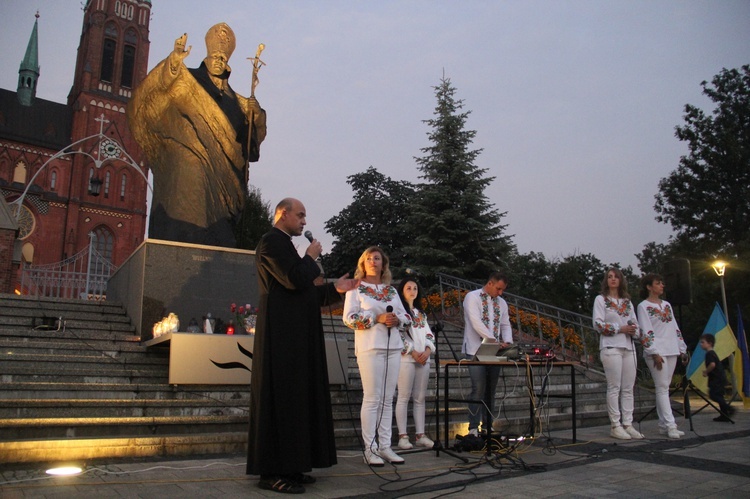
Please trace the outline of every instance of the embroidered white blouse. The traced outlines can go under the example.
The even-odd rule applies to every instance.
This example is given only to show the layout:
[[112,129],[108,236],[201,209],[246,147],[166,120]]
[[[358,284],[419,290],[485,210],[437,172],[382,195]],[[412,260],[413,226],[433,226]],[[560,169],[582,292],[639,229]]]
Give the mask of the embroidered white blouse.
[[513,343],[512,331],[509,320],[508,306],[505,300],[499,296],[493,299],[481,288],[466,294],[463,302],[464,320],[465,326],[462,353],[470,355],[475,355],[483,339],[495,339],[504,343]]
[[659,304],[644,299],[638,306],[638,322],[642,332],[641,343],[644,348],[644,357],[658,354],[662,356],[678,355],[687,352],[687,347],[675,319],[671,304],[663,299]]
[[[411,318],[404,309],[396,289],[390,285],[381,284],[375,285],[363,281],[358,287],[346,293],[343,314],[343,321],[345,325],[355,331],[355,355],[359,352],[374,349],[383,349],[402,350],[403,344],[399,328],[411,324]],[[391,328],[391,335],[388,334],[388,328],[385,324],[376,322],[377,316],[386,312],[389,305],[393,307],[393,311],[399,319],[400,324]]]
[[402,341],[404,342],[404,347],[402,351],[402,361],[409,361],[416,362],[412,356],[410,355],[412,351],[423,352],[429,346],[431,354],[435,351],[435,347],[434,343],[435,339],[427,321],[427,316],[417,309],[414,309],[414,316],[410,325],[401,330]]

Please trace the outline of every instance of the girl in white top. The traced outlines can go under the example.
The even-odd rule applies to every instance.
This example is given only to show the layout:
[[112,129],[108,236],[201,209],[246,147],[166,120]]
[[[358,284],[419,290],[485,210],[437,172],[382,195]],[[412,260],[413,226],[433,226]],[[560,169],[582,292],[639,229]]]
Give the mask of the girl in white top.
[[633,389],[635,385],[637,360],[633,340],[640,338],[636,315],[627,290],[627,283],[621,270],[617,268],[610,268],[605,274],[601,287],[601,293],[596,297],[593,312],[593,326],[600,334],[600,356],[607,382],[607,406],[612,428],[610,435],[615,438],[626,440],[633,439],[642,439],[643,435],[632,426],[634,405]]
[[361,430],[365,449],[364,454],[365,462],[372,466],[383,466],[385,460],[393,464],[401,464],[405,461],[391,449],[393,401],[399,374],[400,360],[403,343],[398,328],[411,325],[411,317],[406,313],[396,290],[390,283],[391,279],[387,255],[379,248],[374,246],[366,249],[360,257],[355,275],[361,282],[358,287],[346,293],[343,314],[344,324],[355,331],[355,352],[363,386],[363,400],[361,410]]
[[412,318],[412,323],[401,330],[401,335],[404,345],[401,354],[401,363],[398,381],[398,394],[396,408],[396,417],[399,434],[398,448],[403,449],[410,449],[414,446],[410,443],[407,431],[408,409],[409,400],[413,397],[413,417],[416,435],[415,444],[419,447],[433,448],[434,442],[425,435],[425,402],[430,370],[430,355],[435,349],[434,343],[435,339],[427,321],[427,315],[415,307],[422,304],[422,296],[417,282],[412,278],[407,277],[400,282],[397,289],[403,305],[407,312]]
[[667,301],[660,299],[665,289],[662,276],[652,273],[644,276],[641,281],[641,297],[646,299],[638,305],[638,322],[642,333],[641,342],[644,348],[643,356],[654,380],[655,390],[656,408],[659,419],[659,432],[674,440],[685,434],[678,429],[672,411],[669,393],[669,389],[678,358],[681,358],[683,364],[688,363],[687,348],[675,319],[672,307]]

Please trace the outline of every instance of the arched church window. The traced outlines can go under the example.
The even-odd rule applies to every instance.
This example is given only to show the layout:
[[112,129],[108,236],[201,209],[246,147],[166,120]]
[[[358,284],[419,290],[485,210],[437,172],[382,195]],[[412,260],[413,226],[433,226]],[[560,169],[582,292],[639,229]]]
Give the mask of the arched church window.
[[27,174],[27,166],[23,160],[17,162],[14,171],[13,180],[14,184],[16,182],[23,184],[26,184]]
[[109,197],[109,193],[111,180],[111,172],[107,171],[105,174],[104,191],[104,197],[107,198]]
[[102,62],[100,80],[111,83],[113,78],[114,68],[114,62],[116,46],[116,41],[105,37],[102,58]]
[[124,45],[121,77],[121,86],[131,88],[133,85],[133,74],[136,48],[130,45]]
[[120,200],[124,200],[125,196],[127,179],[127,175],[126,174],[122,174],[120,190]]
[[53,169],[50,175],[50,190],[52,191],[56,190],[57,178],[57,171]]
[[17,220],[19,229],[18,239],[23,240],[29,237],[33,232],[35,228],[36,224],[36,220],[34,214],[27,206],[23,205],[20,208],[20,212]]
[[23,244],[21,252],[23,261],[29,264],[33,263],[34,255],[34,248],[33,244],[29,243]]

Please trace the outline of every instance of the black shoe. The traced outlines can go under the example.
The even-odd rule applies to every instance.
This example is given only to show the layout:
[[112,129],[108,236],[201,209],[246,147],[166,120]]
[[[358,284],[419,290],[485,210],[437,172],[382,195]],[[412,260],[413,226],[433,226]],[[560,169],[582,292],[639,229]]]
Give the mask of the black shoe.
[[274,491],[275,492],[289,494],[302,494],[306,491],[303,486],[287,477],[271,477],[267,478],[261,478],[258,483],[258,485],[261,489]]
[[723,415],[721,415],[713,419],[713,421],[722,422],[727,422],[731,421],[731,419]]
[[294,481],[298,483],[298,484],[307,485],[313,484],[317,481],[315,477],[301,473],[297,473],[288,476],[289,479]]

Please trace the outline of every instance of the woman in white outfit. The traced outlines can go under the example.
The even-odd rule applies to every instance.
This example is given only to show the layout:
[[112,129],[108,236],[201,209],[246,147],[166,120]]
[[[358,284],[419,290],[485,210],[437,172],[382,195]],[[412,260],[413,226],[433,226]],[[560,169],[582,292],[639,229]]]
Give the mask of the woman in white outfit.
[[355,331],[354,347],[363,387],[363,399],[360,413],[365,462],[371,466],[383,466],[385,461],[394,464],[401,464],[405,461],[391,449],[393,401],[398,379],[401,353],[403,346],[399,327],[411,325],[411,318],[405,311],[395,288],[390,285],[391,277],[387,255],[379,248],[374,246],[366,249],[359,259],[355,276],[362,281],[358,287],[346,293],[343,314],[344,324]]
[[600,294],[596,297],[593,312],[593,324],[600,336],[600,356],[607,382],[607,408],[611,423],[611,436],[623,440],[642,439],[643,435],[632,426],[634,405],[634,389],[637,362],[634,341],[640,337],[636,315],[627,290],[627,282],[619,268],[609,268],[606,273],[602,282]]
[[430,357],[435,348],[434,343],[435,339],[427,321],[427,316],[416,307],[422,304],[422,296],[417,282],[413,279],[407,277],[400,282],[397,289],[403,305],[405,309],[412,319],[411,324],[401,329],[401,335],[404,346],[401,352],[401,363],[398,381],[398,392],[396,408],[396,418],[399,435],[398,447],[405,450],[413,447],[407,432],[408,410],[409,399],[413,399],[413,408],[412,412],[415,428],[415,445],[419,447],[432,448],[435,443],[425,435],[425,401],[430,371]]
[[641,298],[645,298],[638,306],[637,313],[639,326],[642,333],[641,342],[644,348],[643,354],[654,381],[655,390],[656,408],[659,419],[659,433],[672,439],[679,439],[684,433],[678,429],[672,412],[669,389],[679,357],[684,365],[688,361],[687,348],[675,319],[673,310],[669,302],[660,298],[665,290],[662,276],[652,273],[644,276],[641,281]]

